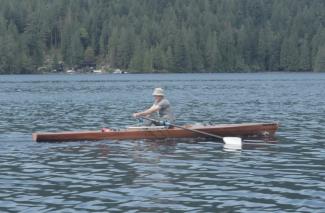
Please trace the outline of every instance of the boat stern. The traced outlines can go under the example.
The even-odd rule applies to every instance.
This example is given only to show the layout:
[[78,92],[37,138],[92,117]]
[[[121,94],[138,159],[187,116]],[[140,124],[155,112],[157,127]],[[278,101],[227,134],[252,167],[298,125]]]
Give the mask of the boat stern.
[[32,133],[32,140],[36,142],[37,142],[37,133]]

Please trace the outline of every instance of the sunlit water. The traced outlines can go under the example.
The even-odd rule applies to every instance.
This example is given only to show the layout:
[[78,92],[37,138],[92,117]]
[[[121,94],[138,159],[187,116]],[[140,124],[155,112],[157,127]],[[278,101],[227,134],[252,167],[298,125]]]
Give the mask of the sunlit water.
[[[0,76],[0,212],[250,212],[325,212],[325,135],[325,74],[302,74],[264,73],[262,74],[187,74],[143,75],[52,75]],[[131,114],[152,104],[152,89],[159,86],[165,88],[168,97],[174,108],[178,124],[193,123],[225,123],[277,121],[281,124],[276,136],[277,144],[256,146],[248,145],[236,151],[226,149],[221,144],[210,141],[125,141],[75,142],[50,144],[32,142],[31,133],[37,131],[96,130],[105,127],[122,128],[136,123]]]

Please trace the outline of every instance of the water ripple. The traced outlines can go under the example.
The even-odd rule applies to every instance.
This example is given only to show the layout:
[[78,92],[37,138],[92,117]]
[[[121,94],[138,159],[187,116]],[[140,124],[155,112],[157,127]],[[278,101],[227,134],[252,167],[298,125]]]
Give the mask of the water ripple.
[[[265,73],[263,74],[222,74],[130,75],[62,75],[0,76],[0,212],[250,212],[325,212],[325,173],[323,162],[325,157],[324,136],[325,93],[324,92],[325,74],[295,74]],[[242,150],[231,151],[212,141],[171,140],[161,141],[140,140],[136,141],[108,141],[93,142],[85,141],[57,144],[38,144],[31,141],[31,132],[36,131],[91,130],[107,126],[121,128],[136,123],[131,117],[132,113],[152,103],[151,91],[156,86],[164,87],[178,117],[177,123],[221,123],[267,121],[280,121],[280,128],[276,139],[279,143],[272,145],[245,145]]]

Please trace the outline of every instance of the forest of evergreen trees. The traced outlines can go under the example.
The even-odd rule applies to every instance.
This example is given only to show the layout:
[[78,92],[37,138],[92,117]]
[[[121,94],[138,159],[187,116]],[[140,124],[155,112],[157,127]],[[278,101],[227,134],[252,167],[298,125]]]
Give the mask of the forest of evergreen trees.
[[0,0],[0,73],[32,73],[62,71],[62,64],[65,69],[77,68],[92,65],[103,66],[136,72],[242,72],[265,71],[325,71],[325,0],[319,0],[30,0],[26,1],[18,0]]

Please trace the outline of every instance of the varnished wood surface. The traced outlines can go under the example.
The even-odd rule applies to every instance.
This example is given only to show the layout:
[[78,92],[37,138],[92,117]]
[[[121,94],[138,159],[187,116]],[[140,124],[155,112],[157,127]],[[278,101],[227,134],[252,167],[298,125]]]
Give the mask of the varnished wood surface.
[[[175,138],[187,138],[204,137],[203,134],[194,133],[190,131],[177,128],[173,128],[169,129],[165,128],[152,128],[145,127],[143,128],[138,128],[124,129],[116,131],[113,130],[108,132],[96,131],[85,131],[63,132],[41,132],[32,134],[33,140],[37,142],[54,142],[77,141],[86,141],[109,140],[123,140],[130,139],[134,140],[139,139],[152,139]],[[184,127],[201,131],[225,137],[226,136],[241,136],[239,137],[258,135],[274,135],[278,127],[278,123],[244,123],[242,124],[222,124],[210,126],[192,125],[184,126]]]

